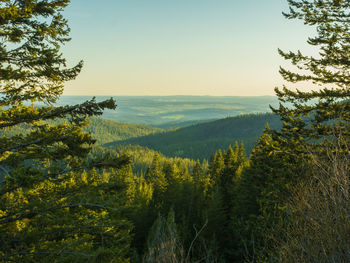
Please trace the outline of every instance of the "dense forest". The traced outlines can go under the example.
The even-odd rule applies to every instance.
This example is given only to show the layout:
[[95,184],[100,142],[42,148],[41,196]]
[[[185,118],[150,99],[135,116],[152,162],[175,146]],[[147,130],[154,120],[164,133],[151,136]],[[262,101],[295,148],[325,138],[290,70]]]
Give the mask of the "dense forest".
[[[91,133],[92,137],[96,142],[97,145],[102,145],[113,142],[122,140],[126,140],[137,137],[145,136],[151,134],[158,133],[163,131],[162,129],[156,128],[150,126],[144,125],[131,124],[118,122],[103,119],[99,117],[92,117],[88,119],[88,123],[83,129],[84,133],[85,132]],[[13,136],[19,134],[27,134],[30,130],[30,126],[26,125],[19,125],[17,126],[10,129],[12,130],[2,130],[1,133],[6,136]],[[64,122],[62,121],[55,120],[57,121],[47,121],[47,124],[52,125],[56,125]]]
[[[180,127],[164,130],[146,125],[133,124],[117,122],[95,117],[90,118],[87,126],[83,128],[83,132],[89,132],[98,145],[111,149],[120,149],[130,145],[138,146],[143,146],[161,153],[169,157],[176,157],[205,160],[209,160],[214,151],[221,149],[225,149],[230,146],[234,146],[235,141],[243,142],[249,155],[257,140],[262,134],[267,124],[272,129],[280,130],[282,123],[277,115],[269,113],[263,114],[249,114],[196,124],[185,127]],[[28,132],[29,126],[22,125],[10,130],[1,131],[2,135],[11,136]],[[48,123],[55,124],[53,121]]]
[[278,130],[281,128],[282,124],[278,116],[274,114],[250,114],[248,115],[242,115],[194,125],[164,132],[143,136],[107,143],[105,146],[110,147],[114,147],[120,145],[141,145],[158,151],[168,156],[175,157],[175,156],[194,159],[209,159],[214,152],[219,149],[225,149],[231,145],[236,141],[244,142],[248,153],[250,153],[257,140],[262,133],[267,124],[272,128]]
[[281,105],[271,108],[272,113],[239,116],[167,130],[141,125],[119,123],[98,118],[106,110],[116,110],[116,103],[113,98],[98,102],[95,98],[76,105],[53,106],[63,93],[64,83],[77,77],[83,66],[82,61],[70,69],[59,48],[70,40],[68,22],[62,15],[63,9],[69,5],[70,0],[0,0],[0,7],[0,147],[0,262],[133,262],[137,263],[244,262],[350,262],[350,225],[349,164],[350,108],[349,92],[350,84],[350,3],[346,0],[288,0],[290,11],[283,15],[288,19],[298,19],[317,30],[316,36],[309,38],[307,43],[320,50],[316,57],[305,55],[301,52],[279,50],[280,55],[295,66],[295,71],[281,67],[279,73],[289,83],[309,82],[317,84],[317,88],[306,91],[283,88],[274,89]]

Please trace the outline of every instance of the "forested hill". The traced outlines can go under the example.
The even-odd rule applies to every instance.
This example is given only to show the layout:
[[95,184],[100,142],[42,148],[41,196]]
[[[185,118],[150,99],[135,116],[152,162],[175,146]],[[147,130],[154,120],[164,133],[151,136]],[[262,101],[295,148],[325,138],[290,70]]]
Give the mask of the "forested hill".
[[[145,125],[117,122],[94,117],[89,119],[89,125],[83,129],[92,133],[92,137],[97,140],[97,145],[101,145],[114,148],[117,145],[138,145],[145,146],[153,150],[158,151],[169,157],[178,157],[196,159],[209,159],[212,153],[220,149],[226,149],[229,145],[233,145],[235,141],[243,141],[248,154],[264,129],[267,122],[271,128],[277,129],[282,125],[277,116],[272,114],[249,114],[196,124],[185,127],[181,127],[175,130],[164,130]],[[23,126],[1,132],[5,135],[10,136],[23,132],[28,128]]]
[[162,129],[151,127],[146,125],[117,122],[100,118],[90,118],[89,125],[84,130],[93,133],[93,138],[97,140],[97,144],[102,145],[110,142],[122,140],[126,140],[131,138],[143,136],[157,133],[162,131]]
[[222,119],[206,123],[199,124],[174,130],[121,141],[117,141],[104,145],[110,147],[114,147],[121,144],[128,145],[128,144],[145,146],[149,148],[160,152],[171,157],[175,156],[194,159],[208,159],[217,149],[226,149],[229,145],[233,145],[235,141],[243,141],[247,151],[249,153],[259,137],[262,133],[267,122],[272,129],[279,129],[281,126],[281,122],[277,115],[269,114],[254,114],[244,115]]
[[[97,117],[93,117],[89,119],[89,126],[82,128],[87,132],[91,132],[93,139],[97,140],[96,144],[100,145],[112,142],[121,140],[125,140],[136,137],[144,136],[157,133],[164,130],[157,128],[145,125],[137,124],[133,124],[118,122],[107,120]],[[16,126],[10,129],[1,132],[1,134],[10,137],[16,134],[25,133],[27,132],[29,127],[26,125],[22,125],[20,126]],[[50,122],[50,125],[54,125],[54,122]]]
[[[158,156],[160,164],[163,166],[168,163],[176,163],[178,167],[181,167],[182,169],[186,169],[191,173],[197,161],[186,158],[181,158],[177,157],[173,158],[171,157],[167,157],[153,150],[137,145],[120,145],[115,149],[107,148],[96,145],[97,146],[92,147],[90,158],[101,157],[107,154],[114,156],[121,156],[126,155],[131,158],[131,166],[132,170],[135,175],[140,176],[141,173],[146,174],[148,168],[151,167],[155,155]],[[207,171],[208,162],[202,162],[201,167],[203,171]]]

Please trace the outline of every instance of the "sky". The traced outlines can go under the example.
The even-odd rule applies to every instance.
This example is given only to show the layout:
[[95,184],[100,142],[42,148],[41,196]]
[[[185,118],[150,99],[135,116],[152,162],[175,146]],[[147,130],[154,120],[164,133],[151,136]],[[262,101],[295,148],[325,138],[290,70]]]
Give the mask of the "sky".
[[288,50],[302,50],[311,51],[306,44],[307,38],[313,31],[300,21],[284,19],[281,11],[288,11],[287,0],[115,0],[72,0],[64,12],[70,26],[72,39],[62,50],[71,66],[83,59],[85,67],[77,79],[66,84],[64,95],[130,95],[134,96],[159,95],[257,96],[266,95],[274,95],[274,87],[283,85],[284,83],[278,72],[280,65],[289,65],[278,54],[277,49]]

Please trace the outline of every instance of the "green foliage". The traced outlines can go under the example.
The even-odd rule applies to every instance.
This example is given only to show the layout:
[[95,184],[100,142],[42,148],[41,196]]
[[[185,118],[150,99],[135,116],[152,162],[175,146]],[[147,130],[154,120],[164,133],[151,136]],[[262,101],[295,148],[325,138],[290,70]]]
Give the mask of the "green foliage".
[[[214,154],[208,168],[207,164],[196,161],[193,166],[187,166],[179,158],[173,159],[168,158],[162,163],[160,154],[154,153],[146,173],[136,177],[136,191],[134,200],[131,204],[134,208],[129,217],[134,226],[132,247],[137,255],[132,258],[139,263],[143,255],[154,260],[167,254],[168,260],[181,258],[180,254],[184,255],[178,262],[194,262],[198,260],[208,260],[205,262],[214,262],[219,259],[223,262],[232,262],[238,258],[236,251],[236,241],[233,235],[233,221],[237,198],[235,191],[240,180],[241,171],[248,165],[247,159],[242,156],[244,146],[236,144],[238,149],[234,152],[231,147],[223,154],[221,150]],[[174,222],[176,226],[176,242],[172,243],[168,239],[172,240],[171,235],[166,230],[158,232],[160,228],[165,228],[165,221],[164,216],[174,212]],[[138,156],[137,149],[144,151],[143,147],[137,147],[133,149]],[[147,245],[146,239],[153,241]],[[185,252],[179,253],[177,249]],[[149,234],[154,232],[158,234]]]
[[90,118],[87,126],[83,130],[92,134],[92,138],[96,140],[97,144],[102,145],[110,142],[126,140],[132,138],[144,136],[151,134],[158,133],[162,131],[161,129],[150,127],[150,126],[134,124],[124,123],[107,120],[100,118]]
[[235,188],[235,194],[236,198],[233,213],[233,230],[238,246],[238,254],[242,255],[251,260],[259,256],[265,256],[271,245],[270,235],[271,229],[285,216],[286,202],[293,190],[293,186],[297,184],[299,180],[307,175],[308,168],[307,161],[302,154],[287,154],[280,145],[278,141],[273,141],[270,128],[266,127],[265,131],[259,140],[250,157],[249,164],[240,173],[239,180]]
[[[316,27],[317,35],[308,39],[308,44],[318,49],[318,56],[310,56],[304,55],[300,52],[284,52],[279,50],[281,56],[292,63],[298,70],[294,72],[281,67],[280,72],[285,81],[296,83],[307,81],[317,84],[319,88],[309,91],[292,90],[285,87],[281,90],[276,88],[276,94],[282,103],[292,103],[293,107],[288,108],[281,104],[278,109],[273,109],[275,113],[279,114],[283,121],[283,132],[281,137],[285,140],[304,140],[314,142],[324,141],[329,136],[337,137],[341,134],[348,135],[350,118],[349,111],[350,106],[348,93],[350,73],[349,57],[350,43],[349,2],[345,0],[337,1],[330,0],[314,1],[295,1],[289,0],[290,12],[283,15],[290,19],[300,19],[307,25]],[[300,147],[294,150],[303,151]]]
[[[275,114],[244,115],[162,132],[158,129],[146,126],[112,122],[93,117],[101,114],[104,109],[115,109],[116,105],[113,99],[97,103],[94,99],[74,106],[52,106],[62,94],[64,82],[75,78],[82,68],[82,62],[72,68],[66,68],[66,62],[60,52],[60,47],[68,41],[69,28],[61,13],[70,1],[2,0],[0,4],[0,87],[2,95],[0,99],[0,259],[5,262],[166,262],[269,262],[278,261],[319,262],[340,261],[347,257],[348,203],[348,158],[350,107],[348,92],[350,43],[349,2],[344,0],[289,0],[290,12],[284,15],[290,19],[300,19],[317,29],[317,36],[309,39],[308,44],[321,49],[318,57],[306,56],[299,52],[278,51],[297,68],[296,72],[280,68],[280,74],[289,82],[309,81],[320,85],[320,89],[306,92],[284,88],[275,90],[281,103],[279,108],[273,109]],[[317,165],[323,169],[318,172],[311,158],[321,161]],[[99,146],[92,146],[97,139]]]
[[155,154],[159,154],[159,159],[162,165],[168,162],[177,163],[181,168],[185,168],[192,170],[195,165],[195,161],[187,158],[181,158],[177,157],[171,158],[167,157],[162,154],[148,148],[137,145],[118,145],[115,150],[108,148],[99,148],[104,150],[102,151],[110,151],[120,156],[126,155],[131,156],[132,167],[135,174],[140,174],[140,172],[146,173],[147,168],[151,166]]
[[[155,133],[161,132],[162,130],[157,128],[149,127],[151,126],[133,124],[117,122],[100,118],[94,117],[88,118],[88,123],[86,127],[83,127],[83,131],[91,134],[92,139],[96,140],[96,145],[102,145],[110,142],[117,141],[125,140],[136,137],[139,137]],[[30,126],[26,125],[19,125],[13,127],[10,129],[2,130],[1,134],[5,136],[10,137],[21,134],[28,134],[30,131]],[[60,124],[64,121],[61,120],[54,121],[47,121],[52,126]]]
[[[281,103],[279,108],[272,110],[280,116],[283,122],[282,130],[266,130],[252,154],[249,168],[242,172],[242,178],[238,188],[239,204],[237,208],[236,229],[244,244],[240,247],[248,248],[251,258],[265,258],[274,255],[274,250],[280,251],[281,240],[290,240],[290,236],[295,234],[287,229],[276,227],[285,224],[293,225],[293,208],[288,201],[297,186],[309,180],[313,167],[312,156],[324,155],[328,145],[332,141],[336,141],[343,135],[346,141],[349,137],[349,98],[348,94],[349,82],[349,52],[350,48],[349,35],[350,31],[349,16],[349,1],[316,0],[312,1],[300,1],[288,0],[291,12],[284,14],[288,19],[301,19],[306,25],[315,26],[317,31],[317,36],[308,38],[308,43],[319,50],[319,54],[315,56],[307,56],[299,52],[286,52],[279,50],[280,55],[292,63],[296,68],[295,72],[281,67],[280,72],[285,80],[294,83],[308,81],[318,85],[318,88],[310,91],[293,90],[288,88],[276,89],[276,93]],[[335,151],[348,151],[341,147]],[[297,242],[309,242],[305,239]],[[301,262],[310,262],[304,258]]]
[[[47,180],[36,183],[32,186],[14,189],[2,188],[0,207],[1,218],[0,223],[0,255],[5,261],[28,262],[99,262],[103,261],[114,262],[127,262],[129,250],[131,225],[125,218],[127,197],[125,193],[127,186],[123,181],[124,176],[122,172],[116,173],[112,171],[99,173],[95,169],[88,172],[74,173],[59,176],[58,181]],[[38,171],[30,169],[18,171],[24,179],[31,176],[38,176]]]
[[[101,158],[94,160],[85,159],[89,154],[91,146],[95,141],[90,134],[83,131],[88,117],[101,115],[104,109],[116,109],[115,101],[111,99],[96,103],[94,98],[81,104],[55,107],[52,106],[62,94],[65,81],[76,79],[82,67],[82,61],[72,68],[68,68],[59,48],[69,40],[69,28],[62,14],[64,8],[69,4],[69,0],[54,1],[20,0],[0,0],[0,91],[2,95],[0,99],[0,128],[1,132],[0,141],[0,167],[4,177],[0,186],[0,258],[5,261],[26,262],[128,262],[131,225],[121,213],[126,203],[123,195],[129,196],[132,188],[123,186],[123,181],[113,173],[106,174],[92,170],[86,173],[84,171],[95,167],[99,168],[108,167],[120,168],[129,162],[127,158]],[[44,106],[38,107],[38,102]]]
[[206,123],[199,124],[175,130],[117,142],[106,144],[106,146],[113,147],[116,145],[128,145],[128,144],[145,146],[149,148],[160,152],[169,157],[179,157],[195,159],[209,159],[211,155],[219,149],[225,149],[235,140],[244,142],[245,146],[249,153],[262,132],[267,122],[272,127],[277,130],[281,127],[281,123],[278,117],[273,114],[251,114],[228,118]]
[[[78,105],[72,106],[51,107],[52,103],[56,102],[63,91],[64,81],[75,79],[82,67],[82,62],[72,68],[66,68],[66,61],[60,52],[60,47],[68,41],[69,28],[62,14],[63,9],[68,5],[69,1],[17,1],[5,0],[0,2],[0,23],[1,27],[0,44],[0,87],[2,95],[0,102],[0,130],[10,130],[21,125],[26,125],[27,132],[8,137],[3,134],[0,138],[0,165],[12,167],[20,166],[23,161],[30,159],[40,161],[49,158],[56,162],[64,162],[68,165],[76,166],[77,158],[86,156],[89,151],[89,145],[94,142],[90,135],[81,131],[86,124],[86,116],[101,115],[104,108],[115,109],[116,105],[112,99],[97,103],[94,99]],[[51,126],[47,121],[63,119],[67,122],[59,122]],[[45,103],[43,107],[33,106],[37,102]]]
[[216,152],[209,164],[209,173],[211,189],[210,194],[208,210],[208,228],[205,232],[208,239],[213,238],[216,242],[218,247],[216,248],[217,257],[225,262],[234,262],[237,258],[237,249],[238,243],[234,234],[234,219],[236,215],[238,203],[237,189],[241,179],[241,171],[249,165],[245,155],[245,151],[243,143],[238,147],[238,142],[236,142],[233,150],[231,145],[223,155],[221,151]]

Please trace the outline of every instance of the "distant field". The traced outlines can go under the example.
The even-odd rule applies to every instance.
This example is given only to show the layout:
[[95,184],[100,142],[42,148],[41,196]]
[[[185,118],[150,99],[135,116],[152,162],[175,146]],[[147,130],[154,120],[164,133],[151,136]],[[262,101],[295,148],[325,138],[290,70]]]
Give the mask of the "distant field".
[[[212,120],[235,116],[243,114],[270,112],[269,105],[277,105],[277,98],[272,96],[250,97],[222,97],[200,96],[164,96],[160,97],[146,96],[135,97],[125,96],[113,96],[116,100],[119,108],[115,111],[106,110],[102,118],[120,122],[124,122],[136,124],[145,124],[165,129],[175,127],[182,127],[202,122],[205,120]],[[63,96],[58,104],[77,104],[92,98],[85,96]],[[100,96],[96,98],[99,101],[109,98]]]

